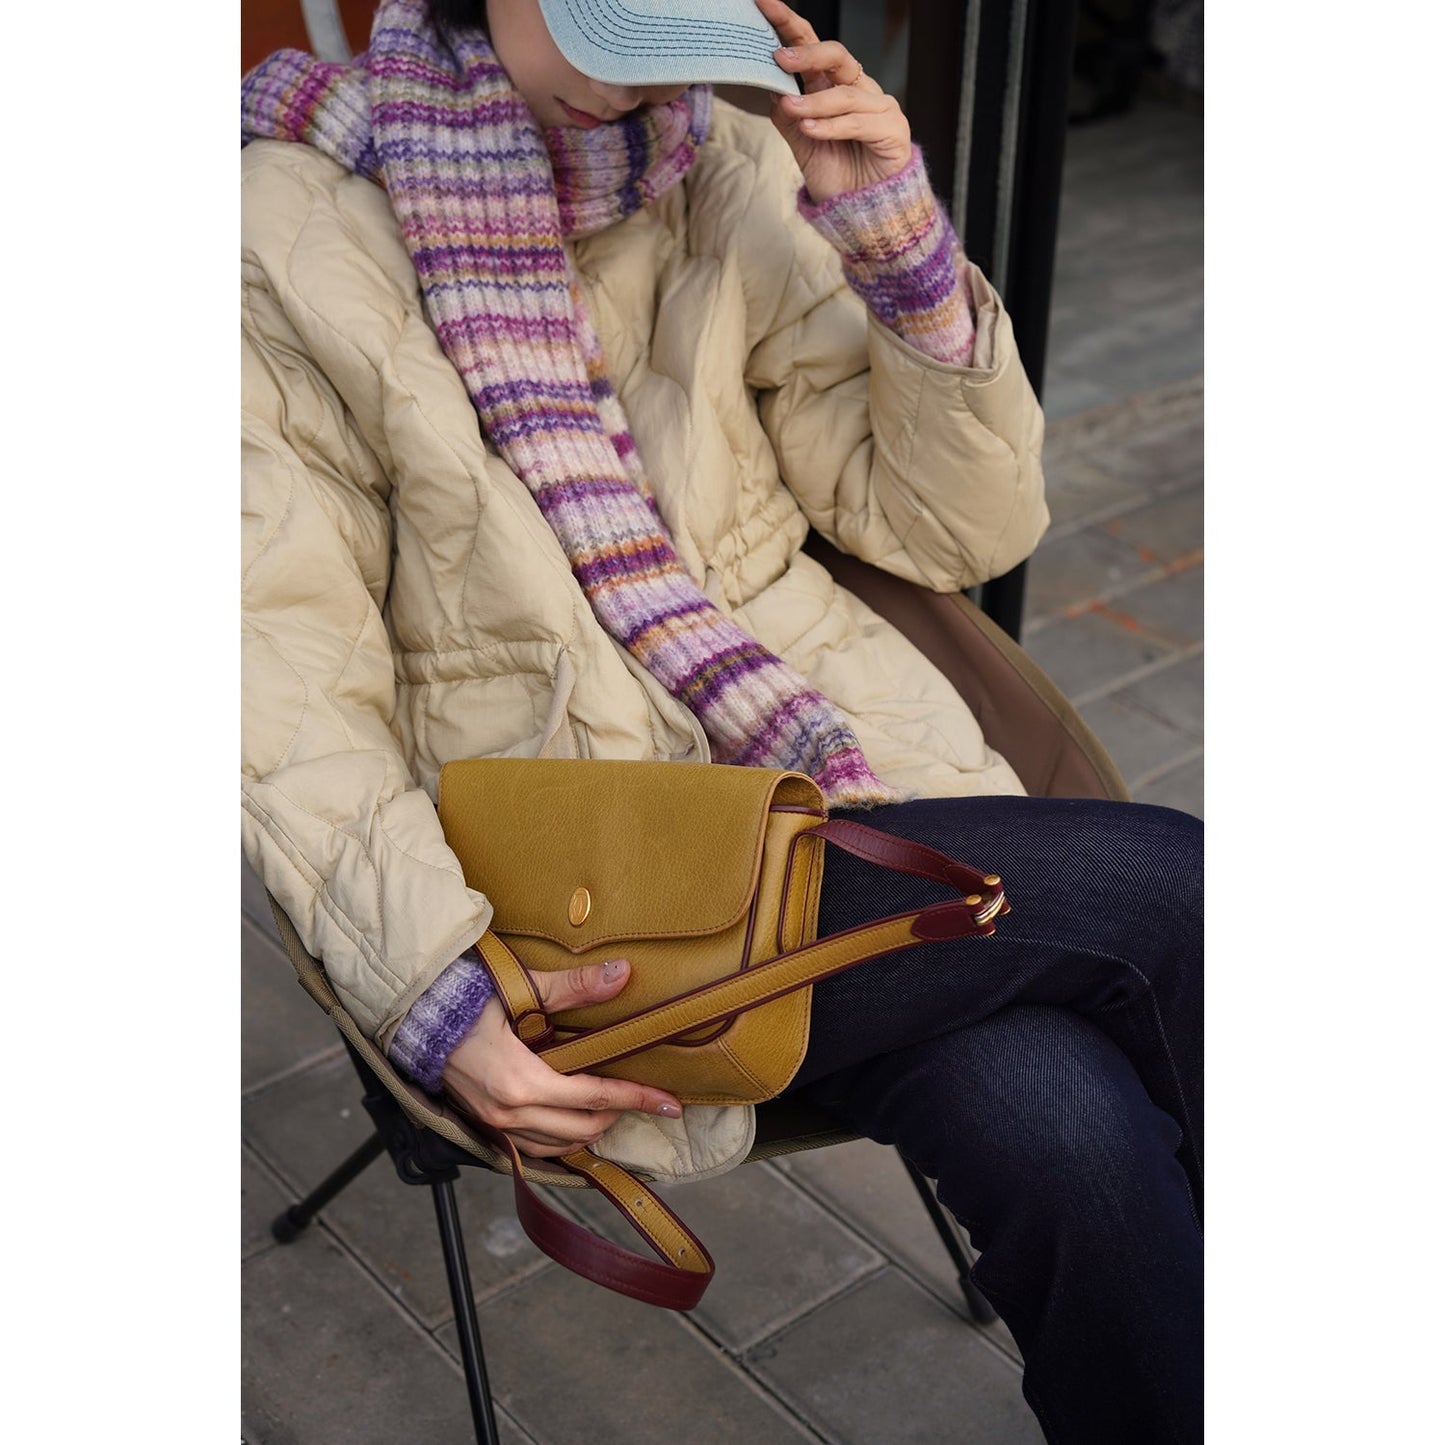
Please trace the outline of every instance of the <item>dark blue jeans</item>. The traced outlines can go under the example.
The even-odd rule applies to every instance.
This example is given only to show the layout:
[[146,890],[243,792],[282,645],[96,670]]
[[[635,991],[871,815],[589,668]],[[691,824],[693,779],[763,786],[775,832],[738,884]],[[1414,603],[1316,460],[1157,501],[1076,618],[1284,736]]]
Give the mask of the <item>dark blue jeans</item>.
[[[1202,823],[1172,809],[1084,800],[981,798],[920,801],[849,815],[1001,875],[1012,907],[993,937],[929,944],[864,965],[816,985],[808,1055],[789,1092],[803,1094],[865,1136],[894,1145],[927,1176],[981,1253],[972,1277],[1009,1327],[1024,1355],[1023,1391],[1050,1442],[1157,1445],[1203,1439],[1202,1278]],[[946,897],[940,886],[880,869],[828,848],[819,935]]]

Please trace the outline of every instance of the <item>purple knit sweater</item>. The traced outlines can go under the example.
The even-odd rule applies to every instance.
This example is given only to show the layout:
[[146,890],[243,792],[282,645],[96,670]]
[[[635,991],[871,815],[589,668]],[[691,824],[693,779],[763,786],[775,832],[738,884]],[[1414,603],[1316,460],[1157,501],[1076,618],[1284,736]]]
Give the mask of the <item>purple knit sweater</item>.
[[[964,280],[964,253],[952,226],[929,186],[920,150],[915,145],[910,163],[896,176],[816,205],[802,190],[798,199],[799,212],[841,253],[846,278],[875,316],[899,337],[935,361],[967,368],[973,361],[976,319]],[[399,1026],[388,1051],[393,1064],[427,1090],[439,1093],[446,1060],[480,1017],[496,990],[475,948],[453,961],[415,1002]]]

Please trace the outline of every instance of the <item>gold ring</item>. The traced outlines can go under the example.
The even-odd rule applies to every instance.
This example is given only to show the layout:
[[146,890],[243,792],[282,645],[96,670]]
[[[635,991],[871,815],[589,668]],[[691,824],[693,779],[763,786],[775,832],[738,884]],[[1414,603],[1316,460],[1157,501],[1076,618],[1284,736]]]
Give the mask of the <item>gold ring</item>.
[[864,76],[864,69],[859,61],[858,63],[859,67],[857,73],[853,79],[846,83],[850,86],[856,85]]

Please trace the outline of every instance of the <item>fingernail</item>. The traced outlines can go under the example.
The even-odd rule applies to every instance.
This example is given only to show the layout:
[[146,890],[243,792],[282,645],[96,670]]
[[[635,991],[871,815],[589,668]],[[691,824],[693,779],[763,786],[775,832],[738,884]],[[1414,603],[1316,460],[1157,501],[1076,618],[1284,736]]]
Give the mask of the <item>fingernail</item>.
[[669,1103],[662,1103],[657,1106],[655,1111],[658,1115],[670,1118],[681,1118],[681,1109],[677,1105]]
[[781,48],[775,53],[794,61],[797,57],[796,51],[791,48]]
[[612,983],[622,976],[626,968],[625,962],[620,959],[614,959],[602,964],[602,978],[605,983]]

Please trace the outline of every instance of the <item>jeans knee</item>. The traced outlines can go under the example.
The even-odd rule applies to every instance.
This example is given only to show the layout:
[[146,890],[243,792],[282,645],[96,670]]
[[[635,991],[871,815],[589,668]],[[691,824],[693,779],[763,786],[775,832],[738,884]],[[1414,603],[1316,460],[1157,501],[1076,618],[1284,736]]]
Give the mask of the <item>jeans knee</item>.
[[1104,1034],[1065,1011],[1045,1006],[1015,1006],[975,1026],[939,1037],[910,1050],[909,1121],[898,1132],[937,1162],[941,1188],[952,1174],[957,1196],[985,1204],[985,1212],[1054,1211],[1077,1216],[1111,1208],[1139,1195],[1141,1183],[1176,1153],[1182,1139],[1178,1124],[1150,1102],[1137,1077]]
[[1119,839],[1122,865],[1128,879],[1127,890],[1136,917],[1129,919],[1130,907],[1121,907],[1121,920],[1134,938],[1151,943],[1148,951],[1160,966],[1189,967],[1202,952],[1203,916],[1203,824],[1198,818],[1174,809],[1152,805],[1134,805],[1130,811],[1131,828]]
[[939,1178],[939,1196],[969,1230],[976,1246],[986,1254],[999,1245],[1007,1256],[1028,1240],[1026,1252],[1069,1253],[1086,1250],[1102,1266],[1133,1249],[1139,1229],[1175,1196],[1182,1198],[1173,1158],[1182,1138],[1177,1124],[1160,1112],[1143,1122],[1128,1112],[1103,1106],[1087,1113],[1046,1115],[984,1155],[959,1160]]
[[1135,864],[1154,892],[1162,899],[1188,908],[1196,902],[1200,894],[1203,870],[1203,824],[1200,819],[1176,809],[1155,805],[1138,804],[1131,808],[1133,827],[1128,845]]

